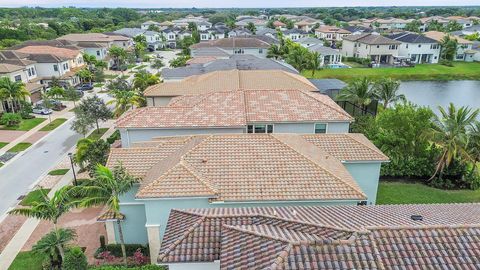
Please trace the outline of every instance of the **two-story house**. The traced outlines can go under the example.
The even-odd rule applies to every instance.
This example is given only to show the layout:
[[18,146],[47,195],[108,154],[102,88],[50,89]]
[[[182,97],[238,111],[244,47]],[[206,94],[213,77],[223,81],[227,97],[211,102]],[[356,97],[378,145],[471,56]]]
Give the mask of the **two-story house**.
[[[473,42],[457,36],[451,35],[451,38],[456,39],[458,44],[457,43],[457,48],[456,53],[454,59],[454,61],[469,61],[472,57],[474,55],[478,52],[472,50]],[[425,36],[432,39],[438,41],[436,42],[441,43],[445,36],[449,35],[446,33],[435,31],[427,31],[429,32],[425,32]]]
[[199,43],[195,44],[190,47],[191,51],[191,56],[194,57],[198,56],[202,50],[214,48],[220,50],[229,55],[246,54],[253,55],[260,58],[266,58],[268,48],[270,47],[270,43],[255,37],[229,37],[229,38],[207,41],[203,41]]
[[414,63],[438,63],[440,56],[440,46],[439,42],[426,36],[408,32],[407,32],[397,34],[388,36],[390,39],[399,41],[402,43],[399,47],[399,56],[407,57]]
[[394,60],[399,54],[399,49],[401,42],[394,40],[388,38],[380,35],[367,33],[362,33],[364,34],[351,35],[343,37],[342,50],[341,50],[343,55],[348,57],[365,58],[371,59],[371,61],[377,64],[393,64]]
[[289,39],[293,41],[296,41],[300,39],[308,36],[308,33],[305,31],[299,28],[294,28],[290,29],[287,29],[282,31],[284,37]]
[[338,27],[332,26],[328,26],[324,25],[326,26],[320,26],[319,28],[315,29],[315,35],[320,39],[326,40],[332,42],[336,41],[340,41],[344,38],[343,37],[351,34],[351,32],[347,30]]

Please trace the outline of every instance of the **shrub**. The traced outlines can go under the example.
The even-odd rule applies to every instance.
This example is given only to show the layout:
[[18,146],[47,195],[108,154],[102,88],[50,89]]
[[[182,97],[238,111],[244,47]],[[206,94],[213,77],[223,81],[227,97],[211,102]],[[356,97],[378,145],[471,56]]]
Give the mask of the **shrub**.
[[13,113],[4,113],[0,119],[0,124],[4,125],[8,127],[12,127],[17,126],[19,125],[22,119],[20,115],[21,114]]
[[[112,255],[116,257],[122,257],[122,253],[121,246],[120,244],[108,244],[104,249],[100,247],[95,253],[95,258],[99,258],[99,255],[103,252],[108,251]],[[148,246],[143,245],[139,244],[125,244],[126,252],[127,256],[130,257],[134,255],[139,249],[142,254],[149,254],[149,250]]]
[[100,244],[100,248],[105,249],[106,247],[106,242],[105,237],[104,235],[100,235],[99,240]]
[[121,139],[119,130],[116,130],[114,133],[107,138],[107,142],[110,144],[113,144],[115,141]]
[[33,112],[33,108],[31,104],[31,103],[25,101],[21,101],[21,108],[19,112],[22,118],[25,119],[30,119],[35,117],[30,114]]
[[439,64],[450,67],[453,67],[453,62],[449,60],[443,59],[442,58],[439,62]]
[[63,270],[87,270],[88,268],[88,264],[87,259],[81,248],[77,247],[73,247],[66,252],[62,267]]

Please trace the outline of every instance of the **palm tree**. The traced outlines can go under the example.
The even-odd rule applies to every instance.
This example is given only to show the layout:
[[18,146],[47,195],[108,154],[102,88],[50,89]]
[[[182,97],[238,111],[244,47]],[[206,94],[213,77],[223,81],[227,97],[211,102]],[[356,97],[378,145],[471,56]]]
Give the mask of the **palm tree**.
[[160,59],[155,59],[153,63],[152,62],[151,67],[157,69],[157,73],[159,73],[161,68],[165,66],[162,60]]
[[117,68],[120,68],[120,65],[124,63],[123,62],[127,56],[127,52],[122,48],[117,46],[113,46],[109,49],[109,53],[112,58],[113,56],[114,62],[114,66],[115,64]]
[[476,121],[472,126],[469,136],[469,146],[468,148],[470,152],[469,153],[472,159],[474,164],[476,164],[480,162],[480,121]]
[[[54,230],[59,241],[61,235],[58,233],[60,232],[57,227],[58,221],[61,216],[66,213],[77,204],[73,199],[71,191],[72,186],[64,186],[55,192],[53,196],[50,199],[48,196],[41,188],[40,191],[42,195],[37,201],[33,202],[31,207],[21,208],[17,208],[10,211],[9,210],[9,214],[21,215],[34,218],[43,220],[47,220],[53,223]],[[58,250],[62,259],[64,258],[64,250],[62,244],[57,244]]]
[[400,81],[392,79],[393,78],[383,78],[375,83],[374,86],[375,95],[378,100],[383,101],[383,107],[386,108],[391,103],[393,103],[399,101],[406,101],[406,97],[402,94],[398,94],[398,90],[400,85]]
[[309,65],[310,57],[308,50],[298,45],[299,46],[293,46],[289,48],[289,53],[288,53],[286,61],[296,69],[300,72],[302,72]]
[[311,52],[310,55],[309,67],[312,71],[312,77],[314,77],[316,71],[320,69],[321,67],[321,60],[320,58],[321,56],[319,52]]
[[440,42],[441,47],[440,58],[445,60],[452,61],[453,61],[457,50],[458,44],[458,40],[454,38],[450,35],[448,34],[443,37],[443,38]]
[[128,110],[134,106],[140,106],[144,103],[142,98],[138,93],[134,91],[114,90],[109,93],[115,98],[107,102],[108,106],[110,104],[115,104],[114,114],[117,118],[118,117]]
[[89,69],[92,69],[94,65],[95,66],[96,66],[97,60],[95,56],[93,55],[87,54],[83,54],[83,58],[84,62],[88,65]]
[[64,97],[65,95],[65,89],[63,87],[55,86],[48,91],[47,95],[50,97],[55,98]]
[[62,247],[64,251],[67,247],[68,243],[72,241],[76,238],[76,234],[74,230],[68,229],[59,228],[51,231],[45,235],[32,247],[32,251],[36,253],[44,254],[48,254],[50,261],[50,266],[56,266],[60,268],[63,260],[60,255],[60,251],[58,247]]
[[75,74],[80,78],[82,82],[88,81],[91,85],[91,83],[94,77],[94,74],[89,70],[85,68],[80,70]]
[[337,100],[346,101],[352,102],[353,104],[358,105],[364,108],[369,105],[372,101],[374,97],[374,93],[372,85],[370,80],[366,76],[365,78],[357,79],[349,83],[349,85],[340,91],[336,98]]
[[15,113],[15,104],[20,98],[20,100],[24,100],[26,96],[29,96],[30,94],[25,87],[25,85],[22,81],[15,82],[11,80],[7,77],[4,77],[0,78],[0,100],[10,100],[11,104],[12,112]]
[[74,158],[74,162],[80,167],[80,171],[85,169],[85,165],[87,153],[89,149],[89,146],[95,141],[87,138],[83,138],[78,141],[76,145],[76,151],[73,158]]
[[467,130],[474,124],[476,117],[480,114],[480,109],[472,111],[469,107],[460,107],[458,110],[451,102],[447,110],[440,106],[438,108],[440,112],[441,116],[435,115],[433,119],[433,125],[425,135],[441,150],[441,153],[434,173],[430,179],[431,180],[439,173],[441,178],[444,170],[452,161],[458,157],[470,159],[467,149],[468,141],[468,137]]
[[281,59],[283,56],[283,54],[281,50],[279,45],[272,44],[269,48],[267,52],[267,57],[270,58],[274,58],[276,60]]
[[145,70],[140,70],[134,74],[133,85],[135,89],[136,89],[141,93],[149,86],[157,84],[160,82],[160,78],[156,75],[150,73]]
[[113,171],[106,167],[98,164],[96,170],[93,180],[86,180],[84,185],[78,187],[78,191],[83,198],[80,204],[81,207],[88,207],[102,205],[106,205],[113,214],[117,222],[119,237],[121,245],[124,263],[127,263],[124,239],[123,232],[121,224],[121,220],[123,216],[120,212],[120,196],[130,191],[134,184],[138,182],[138,179],[128,174],[125,168],[120,164],[113,169]]

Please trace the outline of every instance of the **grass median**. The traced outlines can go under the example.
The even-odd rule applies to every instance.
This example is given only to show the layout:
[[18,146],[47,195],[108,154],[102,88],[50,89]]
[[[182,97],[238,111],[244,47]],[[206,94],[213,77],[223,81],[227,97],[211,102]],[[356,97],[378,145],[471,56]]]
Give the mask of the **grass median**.
[[11,148],[6,151],[8,152],[20,152],[25,150],[31,146],[33,144],[26,142],[22,142],[17,144]]
[[53,130],[68,120],[64,118],[57,118],[50,123],[46,125],[42,128],[41,127],[40,131],[51,131]]

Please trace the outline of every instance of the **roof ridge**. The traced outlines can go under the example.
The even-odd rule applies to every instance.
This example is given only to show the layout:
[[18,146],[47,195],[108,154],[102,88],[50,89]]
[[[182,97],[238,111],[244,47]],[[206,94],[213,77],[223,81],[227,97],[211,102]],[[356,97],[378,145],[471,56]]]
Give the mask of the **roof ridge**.
[[[380,155],[385,157],[388,159],[389,159],[388,156],[387,156],[379,150],[376,146],[374,147],[363,142],[357,139],[356,136],[360,135],[365,136],[364,134],[360,133],[345,133],[341,135],[345,135],[349,137],[355,141],[368,148]],[[368,141],[368,138],[367,139]]]
[[190,228],[183,233],[181,237],[177,238],[170,246],[166,248],[162,254],[160,254],[157,260],[159,262],[165,257],[167,256],[169,252],[174,250],[176,246],[177,246],[201,224],[205,221],[206,217],[200,217]]
[[293,245],[292,244],[288,244],[282,251],[278,253],[278,255],[274,261],[270,266],[269,270],[274,270],[281,269],[281,267],[287,260],[288,262],[288,257],[293,247]]
[[420,230],[441,229],[460,229],[475,228],[479,228],[480,230],[480,224],[470,223],[472,224],[423,224],[419,226],[411,225],[389,226],[366,226],[365,229],[369,231],[374,230],[390,230],[394,231],[403,230]]
[[[269,239],[283,242],[291,244],[293,242],[286,239],[279,237],[271,236],[273,235],[264,234],[254,231],[246,229],[240,228],[240,226],[255,226],[254,224],[234,225],[221,224],[223,225],[221,226],[229,229],[234,230],[245,233],[253,235],[260,237]],[[272,225],[268,225],[271,226],[277,227],[279,226]]]
[[[353,189],[354,190],[358,192],[363,196],[366,197],[364,193],[359,187],[357,188],[353,186],[339,177],[329,170],[323,167],[319,164],[299,151],[277,137],[273,134],[268,134],[297,153],[312,163],[319,168],[325,171],[332,176]],[[312,144],[313,145],[312,146],[317,148],[329,156],[340,161],[332,155],[331,155],[324,150]],[[304,138],[299,135],[295,135],[301,138],[302,140],[306,140]],[[306,142],[310,144],[312,143],[310,143],[306,141]]]
[[186,169],[194,176],[204,185],[209,189],[215,194],[218,194],[218,191],[212,184],[208,179],[206,176],[197,174],[197,173],[194,169],[189,163],[184,160],[182,160],[178,163],[181,164]]

